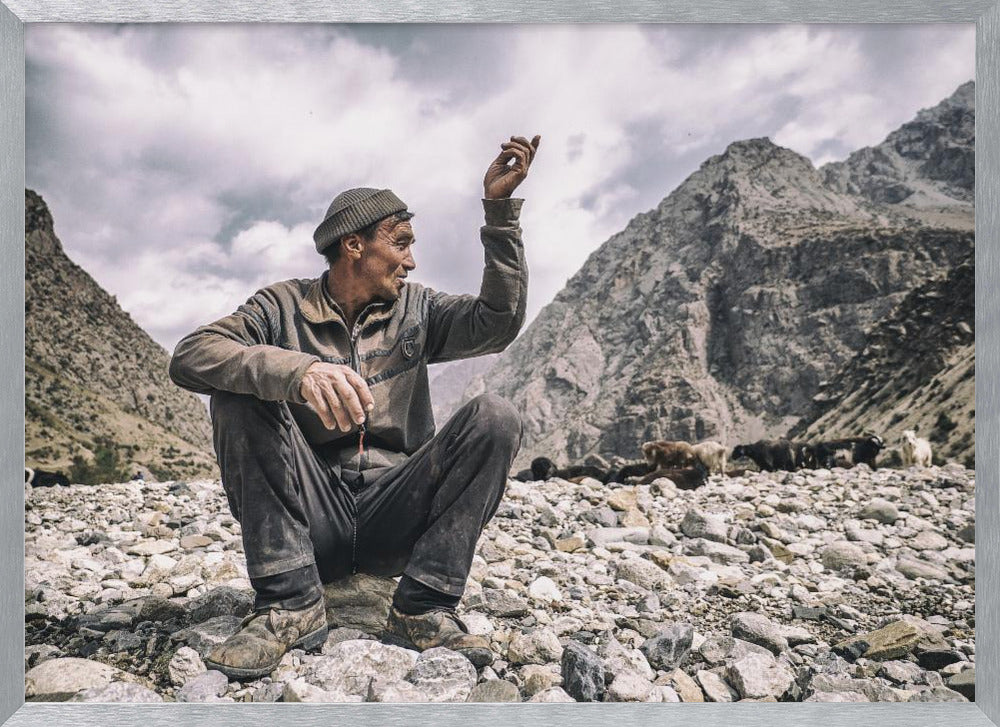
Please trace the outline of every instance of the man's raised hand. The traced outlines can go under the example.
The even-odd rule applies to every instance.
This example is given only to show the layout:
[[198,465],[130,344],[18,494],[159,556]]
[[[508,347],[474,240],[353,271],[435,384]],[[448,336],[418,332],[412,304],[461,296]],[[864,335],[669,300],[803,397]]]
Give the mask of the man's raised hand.
[[[510,140],[501,144],[502,151],[490,165],[484,177],[484,198],[489,199],[508,198],[520,183],[525,179],[540,142],[540,136],[536,135],[530,142],[524,137],[512,136]],[[513,164],[507,164],[512,160]]]
[[301,381],[300,390],[302,395],[318,414],[325,427],[331,429],[338,428],[346,432],[351,430],[352,426],[361,424],[365,421],[366,413],[374,409],[374,400],[367,384],[359,374],[347,365],[315,362],[307,370]]

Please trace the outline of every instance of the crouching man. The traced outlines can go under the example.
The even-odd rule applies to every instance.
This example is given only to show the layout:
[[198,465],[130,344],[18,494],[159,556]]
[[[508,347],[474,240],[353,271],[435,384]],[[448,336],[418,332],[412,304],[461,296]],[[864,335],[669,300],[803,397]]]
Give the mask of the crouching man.
[[329,268],[317,279],[284,281],[260,290],[233,314],[196,330],[177,345],[169,368],[172,381],[187,389],[210,395],[214,443],[231,512],[241,525],[248,573],[255,592],[254,609],[235,634],[212,650],[205,663],[232,678],[250,680],[270,673],[290,648],[315,648],[328,635],[322,585],[356,573],[400,577],[386,624],[386,637],[422,650],[441,645],[463,653],[478,667],[493,662],[487,639],[471,635],[455,614],[481,532],[498,507],[523,432],[517,412],[504,400],[488,393],[464,405],[435,435],[426,365],[501,351],[517,336],[525,317],[527,273],[518,220],[522,200],[510,196],[527,175],[541,138],[535,138],[510,137],[484,177],[485,224],[480,230],[486,258],[479,295],[447,295],[405,280],[415,267],[412,249],[415,239],[407,206],[389,189],[354,188],[336,196],[313,237]]

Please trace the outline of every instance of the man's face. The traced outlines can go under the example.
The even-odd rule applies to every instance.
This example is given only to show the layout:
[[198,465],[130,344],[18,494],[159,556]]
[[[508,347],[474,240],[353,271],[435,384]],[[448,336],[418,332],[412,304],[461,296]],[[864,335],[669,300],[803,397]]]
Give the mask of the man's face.
[[363,255],[361,259],[363,277],[368,283],[371,296],[376,299],[390,301],[398,298],[404,285],[403,280],[416,266],[411,248],[415,241],[412,227],[409,221],[397,221],[390,218],[381,222],[378,226],[374,240],[365,243]]

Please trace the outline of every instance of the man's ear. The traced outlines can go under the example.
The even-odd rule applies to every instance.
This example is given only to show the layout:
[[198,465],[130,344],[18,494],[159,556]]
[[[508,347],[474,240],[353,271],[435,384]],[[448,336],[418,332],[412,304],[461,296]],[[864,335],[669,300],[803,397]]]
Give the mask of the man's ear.
[[350,233],[341,238],[341,254],[346,256],[352,260],[360,259],[364,248],[364,240],[358,233]]

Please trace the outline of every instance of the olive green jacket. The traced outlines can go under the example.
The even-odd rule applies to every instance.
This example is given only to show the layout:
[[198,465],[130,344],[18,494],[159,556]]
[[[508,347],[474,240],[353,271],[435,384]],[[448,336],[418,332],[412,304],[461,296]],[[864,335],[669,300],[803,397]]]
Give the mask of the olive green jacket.
[[[326,291],[327,270],[320,278],[287,280],[262,289],[230,315],[198,329],[178,342],[169,366],[170,378],[179,386],[201,394],[225,391],[252,395],[262,400],[286,401],[310,444],[335,452],[342,468],[357,471],[400,463],[432,437],[435,431],[426,365],[503,351],[518,334],[525,318],[527,270],[518,222],[522,199],[483,200],[486,220],[480,235],[486,252],[480,295],[449,295],[412,283],[406,283],[397,301],[369,305],[358,317],[353,330],[348,329],[342,312]],[[367,380],[376,408],[367,416],[363,455],[359,455],[359,433],[327,429],[301,395],[300,382],[307,368],[316,361],[350,365]]]

